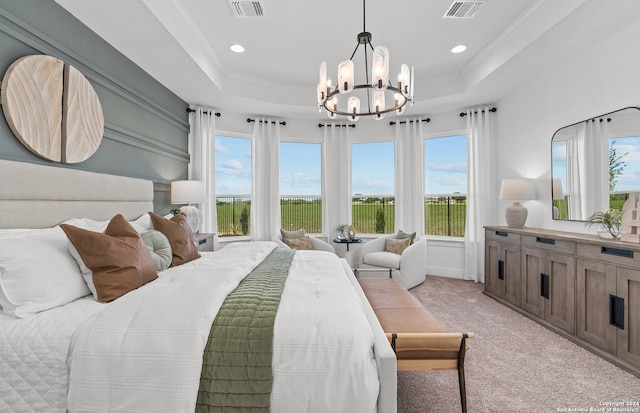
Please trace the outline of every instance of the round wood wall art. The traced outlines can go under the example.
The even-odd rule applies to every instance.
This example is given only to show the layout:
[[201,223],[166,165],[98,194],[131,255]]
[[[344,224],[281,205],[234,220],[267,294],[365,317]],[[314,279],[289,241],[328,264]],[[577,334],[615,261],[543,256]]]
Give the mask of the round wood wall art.
[[1,95],[3,113],[11,129],[21,143],[36,155],[54,161],[68,163],[77,163],[85,160],[95,153],[101,142],[104,129],[104,117],[98,97],[88,80],[75,68],[54,57],[43,55],[24,56],[12,63],[3,77]]

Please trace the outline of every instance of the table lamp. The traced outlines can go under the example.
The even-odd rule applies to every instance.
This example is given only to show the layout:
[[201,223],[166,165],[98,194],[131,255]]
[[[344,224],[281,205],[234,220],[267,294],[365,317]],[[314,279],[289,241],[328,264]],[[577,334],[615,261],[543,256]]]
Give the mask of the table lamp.
[[199,209],[195,206],[191,205],[193,203],[203,203],[207,201],[206,196],[206,192],[204,182],[192,180],[183,180],[179,181],[173,181],[171,184],[171,204],[188,204],[179,208],[188,218],[194,233],[199,231],[202,220],[202,215]]
[[506,209],[505,214],[505,218],[509,227],[518,228],[523,228],[527,218],[528,210],[519,203],[523,201],[535,199],[535,188],[530,180],[522,179],[503,179],[501,184],[500,199],[503,200],[514,200],[513,204]]

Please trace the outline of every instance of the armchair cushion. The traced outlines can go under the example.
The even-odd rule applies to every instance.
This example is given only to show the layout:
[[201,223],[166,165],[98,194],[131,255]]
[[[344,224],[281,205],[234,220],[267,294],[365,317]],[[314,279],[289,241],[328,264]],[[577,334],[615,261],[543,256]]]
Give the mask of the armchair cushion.
[[399,239],[387,238],[385,244],[385,251],[396,254],[401,255],[405,249],[409,246],[411,239],[409,238]]
[[369,265],[397,270],[400,269],[401,255],[395,253],[382,251],[383,252],[373,252],[366,254],[363,258],[363,262]]
[[292,249],[301,250],[312,250],[313,248],[310,240],[308,236],[303,236],[305,237],[290,239],[292,238],[283,238],[284,243]]
[[411,233],[407,233],[399,229],[395,237],[397,239],[404,239],[409,238],[410,240],[409,245],[413,244],[416,236],[416,232]]

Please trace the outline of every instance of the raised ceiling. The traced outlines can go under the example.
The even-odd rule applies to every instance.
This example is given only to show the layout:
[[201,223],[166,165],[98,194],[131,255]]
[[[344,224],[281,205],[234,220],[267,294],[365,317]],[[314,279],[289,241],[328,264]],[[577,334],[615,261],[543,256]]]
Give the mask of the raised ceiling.
[[[356,44],[356,35],[363,30],[362,1],[358,0],[260,0],[265,16],[250,18],[237,18],[228,0],[55,0],[62,6],[117,49],[187,102],[214,107],[222,111],[303,119],[326,119],[316,108],[315,90],[320,62],[326,59],[330,78],[336,79],[338,62],[349,58]],[[366,29],[373,34],[372,44],[389,47],[392,77],[397,73],[402,62],[414,66],[416,75],[416,103],[404,113],[408,116],[461,109],[468,106],[495,102],[562,59],[635,21],[640,13],[640,2],[636,0],[487,0],[472,19],[443,18],[452,0],[369,0],[366,5]],[[467,44],[467,52],[453,55],[449,49],[458,44]],[[247,50],[240,55],[231,51],[229,45],[240,43]],[[358,55],[354,60],[357,74],[362,71],[362,57]]]

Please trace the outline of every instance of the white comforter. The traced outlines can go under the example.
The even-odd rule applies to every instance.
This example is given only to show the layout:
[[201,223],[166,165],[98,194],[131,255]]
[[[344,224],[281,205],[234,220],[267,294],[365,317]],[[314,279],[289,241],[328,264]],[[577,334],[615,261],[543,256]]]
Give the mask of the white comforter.
[[[69,412],[192,412],[195,406],[203,351],[213,320],[225,297],[277,245],[269,242],[229,245],[220,252],[204,254],[202,258],[161,273],[159,279],[117,300],[82,325],[73,337],[69,360],[70,367],[68,405]],[[274,378],[271,399],[271,412],[375,412],[379,383],[373,352],[373,336],[359,299],[336,256],[325,252],[299,251],[295,255],[275,322],[273,366]]]

